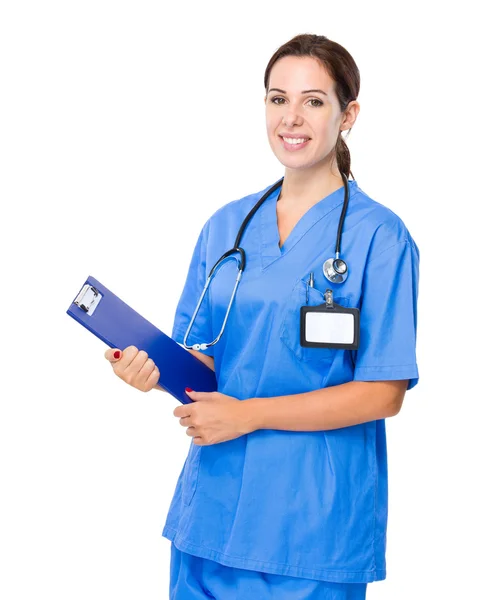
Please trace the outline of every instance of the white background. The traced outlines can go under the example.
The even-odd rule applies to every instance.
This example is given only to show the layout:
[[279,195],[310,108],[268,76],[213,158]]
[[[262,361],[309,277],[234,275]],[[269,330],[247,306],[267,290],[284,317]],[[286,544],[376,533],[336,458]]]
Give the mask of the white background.
[[0,216],[1,306],[0,527],[1,560],[0,597],[7,599],[167,599],[170,545],[160,534],[190,440],[172,412],[177,401],[162,392],[141,393],[116,378],[103,355],[107,347],[65,313],[87,276],[92,275],[168,334],[197,236],[205,220],[221,205],[267,187],[283,175],[283,168],[269,149],[264,122],[264,70],[275,49],[298,33],[318,33],[341,43],[353,56],[361,72],[360,113],[348,140],[355,179],[365,192],[401,216],[421,250],[417,357],[421,382],[407,395],[401,413],[388,421],[390,500],[386,580],[368,585],[370,600],[493,598],[502,597],[502,398],[502,296],[496,292],[501,275],[502,237],[502,107],[498,18],[487,2],[377,3],[322,1],[254,4],[140,2],[103,0],[26,2],[3,1],[0,11]]

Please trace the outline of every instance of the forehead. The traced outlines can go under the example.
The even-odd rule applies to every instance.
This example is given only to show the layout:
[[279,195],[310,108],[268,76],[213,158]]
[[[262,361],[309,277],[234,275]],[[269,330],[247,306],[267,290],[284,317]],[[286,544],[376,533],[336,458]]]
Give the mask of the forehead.
[[303,57],[287,56],[278,60],[273,66],[270,73],[269,84],[269,89],[274,87],[285,90],[288,93],[298,93],[304,90],[318,88],[323,90],[328,93],[333,92],[334,85],[334,81],[328,73],[323,65],[316,59],[312,57]]

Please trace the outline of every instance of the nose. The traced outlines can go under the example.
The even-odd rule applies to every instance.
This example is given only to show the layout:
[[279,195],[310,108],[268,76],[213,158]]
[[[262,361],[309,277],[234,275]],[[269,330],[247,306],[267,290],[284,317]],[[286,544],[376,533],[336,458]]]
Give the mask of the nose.
[[294,125],[295,124],[299,124],[301,120],[301,116],[297,113],[295,109],[290,108],[286,108],[285,112],[283,115],[283,123],[284,123],[286,127],[290,127]]

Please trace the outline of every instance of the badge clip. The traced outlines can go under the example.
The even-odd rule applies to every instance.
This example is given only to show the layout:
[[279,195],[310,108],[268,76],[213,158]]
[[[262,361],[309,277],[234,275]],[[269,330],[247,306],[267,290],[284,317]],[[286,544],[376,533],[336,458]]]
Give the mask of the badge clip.
[[333,292],[329,287],[325,292],[324,296],[326,304],[326,308],[333,308],[334,306],[333,296]]

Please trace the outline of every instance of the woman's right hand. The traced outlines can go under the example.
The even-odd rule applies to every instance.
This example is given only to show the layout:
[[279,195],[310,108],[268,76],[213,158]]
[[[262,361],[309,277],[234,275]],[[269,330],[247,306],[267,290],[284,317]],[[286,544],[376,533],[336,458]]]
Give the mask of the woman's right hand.
[[134,346],[129,346],[122,351],[115,348],[108,349],[105,353],[105,358],[111,363],[114,373],[121,379],[130,385],[143,392],[147,392],[154,388],[159,380],[160,374],[159,370],[153,361],[144,350],[139,350]]

